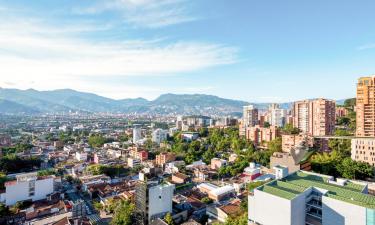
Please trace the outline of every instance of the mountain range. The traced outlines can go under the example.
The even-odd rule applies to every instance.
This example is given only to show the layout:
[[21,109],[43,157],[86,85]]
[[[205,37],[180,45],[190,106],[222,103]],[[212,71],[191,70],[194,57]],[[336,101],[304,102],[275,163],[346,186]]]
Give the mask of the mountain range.
[[[242,111],[242,107],[251,103],[243,101],[221,98],[213,95],[195,94],[164,94],[152,101],[142,98],[116,100],[89,93],[76,91],[71,89],[63,89],[48,91],[39,91],[32,89],[23,90],[15,89],[0,88],[0,113],[7,114],[27,114],[50,113],[78,112],[97,113],[129,113],[161,115],[176,114],[219,115],[240,115]],[[266,109],[269,103],[254,103],[255,106],[261,109]],[[282,103],[280,107],[289,108],[292,103]]]

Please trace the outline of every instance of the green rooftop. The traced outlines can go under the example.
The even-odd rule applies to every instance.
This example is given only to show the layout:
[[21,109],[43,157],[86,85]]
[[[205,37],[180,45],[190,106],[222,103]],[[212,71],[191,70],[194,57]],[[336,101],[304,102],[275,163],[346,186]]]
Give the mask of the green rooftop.
[[290,175],[283,179],[270,182],[257,189],[289,200],[293,199],[306,190],[311,187],[319,188],[324,189],[328,191],[325,196],[336,199],[342,201],[368,208],[375,209],[375,196],[364,194],[362,192],[365,186],[348,181],[344,186],[328,183],[328,178],[322,175],[307,173],[300,171]]

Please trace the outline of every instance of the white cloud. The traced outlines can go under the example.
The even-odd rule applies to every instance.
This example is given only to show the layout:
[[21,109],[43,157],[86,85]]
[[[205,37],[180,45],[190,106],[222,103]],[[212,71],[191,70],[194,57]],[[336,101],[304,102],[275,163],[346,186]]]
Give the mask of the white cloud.
[[[88,23],[78,23],[73,26],[69,25],[63,25],[58,27],[45,24],[42,20],[25,19],[13,20],[9,23],[1,22],[6,20],[0,17],[0,86],[25,89],[30,87],[42,90],[62,88],[71,88],[79,90],[100,93],[110,97],[135,97],[147,92],[144,88],[131,87],[123,88],[119,85],[114,88],[100,84],[94,84],[87,80],[83,81],[79,77],[97,77],[116,76],[120,77],[133,76],[164,76],[177,75],[181,73],[191,72],[215,66],[235,63],[237,59],[237,48],[217,44],[188,41],[182,41],[167,43],[167,39],[156,39],[146,40],[142,39],[117,41],[105,40],[95,40],[77,35],[81,30],[90,32],[108,28],[96,28]],[[160,93],[164,91],[151,89],[153,97],[156,92]],[[152,97],[150,93],[145,96]]]
[[365,50],[375,48],[375,44],[373,42],[372,44],[368,44],[357,47],[357,50]]
[[75,8],[72,12],[79,14],[97,14],[110,11],[114,11],[119,13],[125,22],[132,24],[138,27],[157,28],[197,20],[198,18],[191,15],[189,11],[189,1],[185,0],[105,0],[85,8]]

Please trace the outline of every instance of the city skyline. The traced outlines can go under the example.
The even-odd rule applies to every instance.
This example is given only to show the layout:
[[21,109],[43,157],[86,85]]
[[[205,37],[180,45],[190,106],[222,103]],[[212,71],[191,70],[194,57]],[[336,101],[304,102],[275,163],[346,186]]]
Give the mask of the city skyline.
[[375,31],[370,27],[375,16],[370,12],[375,3],[365,0],[363,4],[343,3],[338,1],[306,3],[291,1],[268,3],[245,1],[235,4],[214,1],[192,2],[183,0],[147,1],[124,0],[79,2],[73,1],[52,2],[48,1],[31,2],[18,0],[13,2],[0,1],[0,64],[0,87],[8,88],[48,90],[69,88],[116,99],[142,97],[151,100],[165,93],[207,94],[252,102],[286,102],[321,97],[338,100],[355,96],[355,83],[358,77],[375,75],[375,67],[372,63],[375,55]]

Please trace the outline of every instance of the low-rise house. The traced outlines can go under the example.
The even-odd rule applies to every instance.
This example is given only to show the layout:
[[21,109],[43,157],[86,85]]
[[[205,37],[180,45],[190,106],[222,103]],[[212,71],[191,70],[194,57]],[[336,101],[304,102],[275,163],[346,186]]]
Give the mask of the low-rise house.
[[163,152],[156,156],[156,160],[155,160],[157,165],[162,166],[167,163],[174,161],[176,159],[176,155],[173,153],[167,152]]
[[232,153],[229,157],[228,161],[231,163],[236,161],[238,157],[238,155],[234,153]]
[[217,170],[224,166],[227,166],[228,163],[227,160],[217,158],[213,158],[212,160],[211,158],[211,162],[210,166],[212,170]]
[[184,184],[184,183],[188,182],[189,178],[187,175],[180,173],[176,173],[174,174],[173,174],[171,179],[173,183],[178,184]]
[[133,168],[137,166],[141,165],[141,161],[138,159],[132,158],[128,158],[127,161],[127,165],[132,168]]
[[310,150],[310,151],[304,148],[292,148],[289,153],[287,152],[274,152],[270,159],[270,168],[272,168],[275,166],[279,165],[283,166],[288,167],[289,171],[289,173],[293,173],[299,170],[311,171],[311,166],[310,159],[314,151]]
[[43,217],[57,213],[66,211],[65,210],[65,205],[63,201],[59,200],[60,201],[39,201],[34,203],[33,205],[26,209],[26,220],[31,220],[39,217]]
[[76,152],[75,156],[76,160],[81,161],[87,161],[87,158],[88,156],[86,152]]
[[197,186],[197,188],[202,192],[208,194],[208,197],[215,201],[220,201],[224,199],[232,196],[235,195],[235,190],[233,186],[229,185],[223,186],[224,187],[219,187],[215,185],[208,183],[203,183]]
[[131,157],[132,158],[140,160],[142,163],[142,161],[146,161],[148,158],[148,152],[146,150],[142,150],[137,147],[133,147],[129,148],[129,154]]
[[110,183],[111,182],[111,178],[103,174],[102,175],[84,176],[79,178],[82,184],[82,190],[85,191],[89,190],[89,188],[93,185],[99,184]]
[[193,171],[194,173],[194,178],[198,181],[205,181],[210,179],[214,177],[215,176],[217,176],[217,172],[215,171],[209,170],[211,169],[207,166],[200,166],[198,167],[194,167]]
[[183,132],[181,135],[182,140],[190,142],[191,141],[197,140],[199,137],[199,133],[197,132]]
[[180,166],[184,166],[185,164],[185,162],[183,161],[172,161],[174,162],[167,163],[165,164],[165,168],[164,172],[170,174],[176,173],[179,172],[179,168]]
[[240,205],[238,204],[229,203],[231,204],[223,205],[219,205],[215,204],[208,206],[206,212],[210,219],[212,220],[216,220],[223,223],[227,221],[228,218],[238,216],[241,212]]
[[255,164],[256,163],[252,163],[254,162],[250,163],[249,167],[245,168],[244,171],[239,177],[244,183],[248,183],[254,180],[260,176],[261,176],[261,171],[260,167]]
[[52,194],[54,191],[54,184],[55,176],[38,176],[37,173],[22,173],[24,174],[19,174],[15,176],[16,180],[9,181],[5,183],[5,192],[0,195],[3,197],[0,197],[5,203],[8,206],[13,205],[19,201],[23,201],[27,200],[38,201],[36,200],[46,199],[48,195]]

